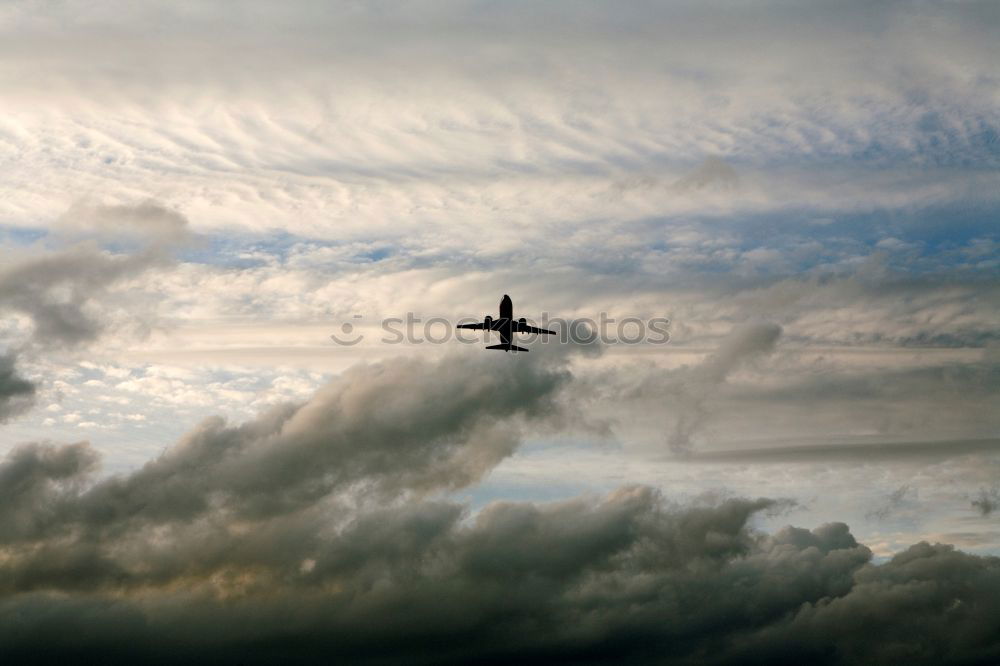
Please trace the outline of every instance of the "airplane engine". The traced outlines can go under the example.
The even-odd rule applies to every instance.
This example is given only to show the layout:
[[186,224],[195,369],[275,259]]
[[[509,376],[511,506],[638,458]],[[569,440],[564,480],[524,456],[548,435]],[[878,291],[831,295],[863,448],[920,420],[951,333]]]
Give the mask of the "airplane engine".
[[485,328],[488,329],[492,329],[492,326],[493,322],[492,317],[487,315],[485,318]]
[[518,321],[519,325],[519,327],[523,328],[527,325],[526,318],[521,317]]

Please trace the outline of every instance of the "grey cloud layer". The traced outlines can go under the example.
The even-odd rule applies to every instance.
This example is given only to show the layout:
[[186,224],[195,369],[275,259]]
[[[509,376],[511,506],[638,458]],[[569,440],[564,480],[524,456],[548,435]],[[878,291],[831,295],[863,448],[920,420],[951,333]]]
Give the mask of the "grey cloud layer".
[[[88,553],[69,553],[52,544],[7,567],[25,590],[0,597],[0,645],[14,658],[43,654],[120,661],[144,659],[173,663],[197,657],[228,663],[264,663],[280,657],[306,663],[340,657],[358,663],[562,662],[691,663],[764,663],[803,659],[822,664],[860,664],[905,659],[910,663],[985,663],[999,654],[1000,638],[995,631],[1000,561],[960,553],[947,546],[916,545],[880,567],[869,565],[869,549],[857,544],[844,524],[829,524],[812,531],[789,527],[769,537],[747,530],[748,518],[773,504],[768,500],[730,500],[719,505],[682,509],[668,506],[649,488],[624,488],[599,501],[580,499],[546,505],[504,502],[487,507],[470,523],[460,505],[424,503],[354,515],[336,532],[328,531],[328,516],[286,517],[283,524],[214,536],[206,530],[188,543],[172,533],[174,556],[190,558],[191,566],[160,579],[156,565],[166,547],[147,545],[144,554],[154,567],[137,582]],[[119,535],[114,549],[136,547]],[[142,583],[135,593],[120,592],[130,582]],[[78,587],[101,579],[106,583],[85,591]],[[59,565],[74,567],[73,576],[52,569]]]
[[[959,553],[949,546],[918,544],[878,567],[841,522],[762,535],[749,527],[755,513],[782,511],[782,501],[735,499],[676,507],[651,488],[630,485],[601,498],[583,497],[555,503],[497,502],[471,517],[464,506],[427,497],[430,492],[468,486],[516,449],[523,428],[563,427],[562,399],[570,380],[564,355],[541,353],[525,364],[497,355],[435,362],[397,361],[356,368],[303,404],[282,406],[240,426],[205,421],[158,458],[130,475],[92,481],[98,458],[89,444],[25,445],[10,452],[0,468],[0,649],[11,658],[176,662],[207,658],[221,663],[264,663],[280,658],[306,663],[339,658],[358,663],[421,663],[502,662],[761,663],[804,659],[828,665],[905,659],[910,663],[966,663],[1000,657],[1000,637],[993,628],[1000,609],[1000,560]],[[748,352],[766,350],[778,336],[773,328],[747,331],[712,359],[716,379]]]
[[[186,435],[177,445],[130,476],[106,479],[81,493],[64,493],[60,482],[33,472],[44,464],[13,465],[12,470],[22,469],[30,480],[20,481],[10,471],[10,485],[26,498],[23,509],[31,516],[13,522],[31,526],[34,531],[25,535],[3,533],[0,540],[13,541],[80,528],[88,539],[134,521],[141,528],[223,514],[242,520],[261,520],[303,509],[339,490],[348,489],[385,500],[407,493],[459,488],[471,484],[514,451],[519,442],[517,418],[555,418],[559,413],[553,400],[569,375],[558,365],[510,364],[493,355],[468,364],[452,357],[437,364],[408,361],[360,367],[345,374],[305,404],[278,406],[254,421],[228,427],[221,418],[208,419]],[[32,514],[39,486],[50,495],[42,503],[50,512],[43,515]],[[15,449],[15,460],[32,456]],[[16,513],[16,501],[4,510]]]

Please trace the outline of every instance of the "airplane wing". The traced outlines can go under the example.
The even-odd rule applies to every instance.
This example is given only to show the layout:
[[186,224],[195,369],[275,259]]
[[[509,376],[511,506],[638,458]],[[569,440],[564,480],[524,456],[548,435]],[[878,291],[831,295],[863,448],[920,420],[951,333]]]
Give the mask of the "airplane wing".
[[518,333],[546,334],[556,335],[553,331],[541,329],[531,326],[518,323],[517,328]]
[[481,330],[486,328],[485,323],[475,323],[473,324],[458,324],[455,328],[472,329]]

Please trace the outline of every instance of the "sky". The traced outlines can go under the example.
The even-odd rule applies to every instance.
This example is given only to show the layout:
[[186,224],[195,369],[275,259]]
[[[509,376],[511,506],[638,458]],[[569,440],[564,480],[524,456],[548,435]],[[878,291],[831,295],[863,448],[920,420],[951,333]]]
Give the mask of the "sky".
[[[995,663],[1000,657],[1000,4],[984,1],[656,2],[429,0],[425,2],[3,2],[0,13],[0,650],[23,660],[88,656],[106,663],[210,658],[218,662],[482,663]],[[553,339],[526,340],[528,355],[485,351],[482,334],[457,340],[453,324],[495,316],[503,294],[512,296],[515,315],[559,329]]]

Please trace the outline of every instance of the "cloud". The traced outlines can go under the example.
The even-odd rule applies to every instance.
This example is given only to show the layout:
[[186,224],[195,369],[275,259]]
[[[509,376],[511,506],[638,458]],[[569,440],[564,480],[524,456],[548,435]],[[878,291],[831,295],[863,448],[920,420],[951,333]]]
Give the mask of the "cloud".
[[160,249],[182,243],[189,239],[189,224],[187,219],[177,211],[167,207],[154,200],[150,199],[134,204],[103,204],[83,199],[75,203],[55,223],[54,230],[69,233],[98,234],[103,237],[118,242],[129,239],[136,239],[142,244]]
[[143,245],[134,253],[110,254],[92,243],[81,243],[62,251],[47,252],[39,256],[12,262],[0,272],[0,308],[17,311],[29,315],[34,326],[31,336],[31,345],[43,348],[79,345],[96,339],[104,328],[103,323],[90,310],[106,289],[116,282],[138,275],[154,266],[167,263],[171,248],[186,235],[184,218],[154,202],[146,201],[134,206],[128,205],[74,207],[68,214],[73,221],[105,233],[114,228],[119,238],[137,233]]
[[[560,355],[554,354],[530,363],[510,363],[501,355],[481,355],[471,362],[452,355],[436,363],[407,359],[354,367],[303,404],[280,404],[251,421],[233,427],[217,416],[203,421],[163,455],[129,476],[105,479],[77,495],[64,496],[55,483],[52,496],[41,502],[53,510],[47,518],[16,519],[34,526],[40,536],[73,527],[94,535],[133,524],[146,527],[196,520],[222,512],[242,520],[260,520],[295,512],[335,493],[353,489],[357,495],[386,501],[404,495],[460,488],[475,482],[518,447],[522,421],[544,423],[559,417],[558,395],[569,376]],[[14,449],[12,465],[16,466],[20,449]]]
[[[916,202],[996,201],[994,81],[994,16],[961,2],[914,11],[897,2],[844,11],[842,16],[814,6],[793,17],[776,5],[733,8],[643,4],[626,14],[607,3],[589,3],[584,11],[557,2],[543,12],[522,3],[499,10],[476,2],[442,3],[430,11],[392,13],[355,3],[297,4],[283,10],[244,6],[238,17],[223,3],[207,3],[195,13],[155,2],[142,11],[113,1],[86,11],[63,5],[13,11],[0,18],[8,107],[3,134],[20,167],[4,184],[0,220],[44,219],[64,205],[68,181],[79,191],[155,193],[218,232],[267,229],[330,239],[397,239],[485,251],[517,239],[557,239],[588,222],[699,216],[728,219],[734,211],[817,208],[816,218],[881,207],[904,211]],[[710,155],[739,168],[740,188],[700,187],[705,178],[684,179]],[[606,197],[613,184],[638,178],[690,186],[635,188],[625,200]],[[156,49],[138,36],[156,30]],[[962,30],[962,48],[956,48],[952,30]],[[80,53],[91,66],[80,72]]]
[[669,393],[672,399],[672,408],[677,414],[677,419],[667,441],[672,453],[681,455],[690,453],[692,446],[691,438],[701,427],[707,417],[705,406],[706,402],[717,387],[724,383],[729,375],[746,363],[773,350],[782,330],[780,326],[772,323],[755,323],[737,327],[731,331],[716,352],[681,378]]
[[[886,661],[905,648],[909,663],[947,663],[1000,654],[1000,643],[990,631],[958,630],[997,617],[998,560],[959,553],[947,546],[919,544],[877,567],[843,522],[808,529],[788,526],[769,535],[753,530],[754,516],[787,506],[773,499],[709,499],[678,506],[647,486],[624,486],[602,497],[584,496],[551,503],[497,501],[474,513],[440,494],[475,483],[513,452],[527,431],[562,427],[572,351],[542,350],[526,364],[500,355],[448,356],[436,361],[404,359],[355,367],[304,403],[281,405],[239,426],[206,419],[159,457],[127,475],[96,479],[98,456],[90,444],[29,444],[13,449],[0,465],[0,649],[11,658],[80,658],[104,662],[211,660],[221,663],[265,663],[279,657],[296,661],[337,658],[357,663],[580,662],[768,663],[800,657],[831,663]],[[743,329],[694,371],[711,384],[775,344],[775,326]]]
[[36,385],[18,374],[15,367],[16,356],[13,352],[0,356],[0,423],[15,415],[27,410],[33,402],[36,390]]
[[[188,238],[187,221],[183,216],[152,201],[144,201],[136,205],[76,205],[67,214],[62,229],[102,235],[108,240],[138,242],[139,246],[128,252],[112,254],[92,241],[80,242],[64,250],[46,251],[31,257],[11,260],[0,271],[0,310],[28,315],[32,328],[19,339],[9,340],[18,346],[17,355],[34,356],[57,349],[78,347],[96,340],[110,324],[100,306],[110,287],[170,261],[171,251]],[[0,422],[27,410],[31,405],[37,386],[17,375],[14,368],[15,352],[0,357]]]
[[35,534],[35,528],[39,522],[52,519],[48,513],[58,505],[64,493],[69,493],[95,469],[98,461],[98,454],[86,443],[59,446],[35,444],[21,445],[9,452],[0,466],[0,500],[5,508],[0,513],[0,544],[15,543],[24,538],[29,538]]
[[785,655],[816,659],[823,663],[887,663],[902,659],[919,663],[986,663],[996,659],[1000,648],[990,627],[1000,610],[993,596],[1000,579],[1000,561],[992,557],[979,557],[959,552],[949,545],[920,543],[895,556],[884,566],[862,568],[854,572],[850,593],[803,606],[784,627],[763,629],[748,640],[746,646],[736,652],[738,658],[754,661],[761,652],[776,658]]
[[[943,545],[917,544],[879,567],[869,563],[871,551],[857,543],[843,523],[830,523],[811,530],[789,526],[769,536],[751,531],[747,521],[773,503],[769,500],[730,499],[715,505],[675,507],[650,488],[632,486],[599,498],[579,498],[553,503],[499,502],[470,518],[462,506],[445,502],[416,502],[362,511],[341,520],[322,511],[250,528],[221,523],[199,529],[193,524],[138,545],[121,530],[72,554],[57,539],[3,562],[8,588],[0,596],[0,645],[11,658],[68,655],[117,663],[139,658],[174,664],[197,657],[223,663],[265,663],[279,657],[299,661],[338,658],[357,663],[579,662],[740,664],[809,659],[825,664],[856,664],[891,661],[904,654],[909,664],[961,663],[1000,655],[1000,642],[989,628],[996,617],[1000,565],[995,558],[970,556]],[[131,569],[120,562],[134,549],[144,566]],[[163,558],[181,558],[184,564],[165,574]]]

